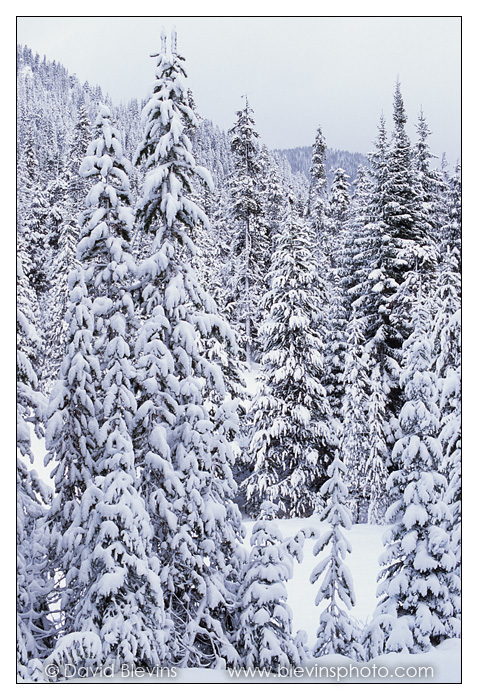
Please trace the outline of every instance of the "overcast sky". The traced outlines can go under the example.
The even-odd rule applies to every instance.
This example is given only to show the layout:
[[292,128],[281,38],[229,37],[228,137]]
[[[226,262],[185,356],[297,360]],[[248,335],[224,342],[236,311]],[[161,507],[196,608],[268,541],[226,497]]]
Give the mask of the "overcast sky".
[[247,92],[261,138],[271,148],[285,148],[312,144],[319,124],[330,147],[367,153],[373,146],[381,113],[385,114],[389,130],[392,125],[392,105],[396,79],[400,79],[408,120],[408,133],[414,141],[418,111],[422,108],[431,130],[430,146],[440,158],[445,150],[452,165],[460,155],[460,101],[461,26],[459,17],[196,17],[19,17],[17,23],[17,41],[50,60],[58,61],[81,81],[99,85],[116,102],[147,97],[154,75],[155,60],[148,55],[159,50],[162,25],[168,32],[176,25],[179,51],[185,58],[189,81],[200,114],[227,131],[235,121],[235,112],[245,104],[242,96]]

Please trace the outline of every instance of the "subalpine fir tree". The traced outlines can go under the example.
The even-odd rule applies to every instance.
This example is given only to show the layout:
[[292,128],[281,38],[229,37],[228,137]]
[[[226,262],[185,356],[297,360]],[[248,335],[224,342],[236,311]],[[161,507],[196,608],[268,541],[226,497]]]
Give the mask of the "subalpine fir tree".
[[[89,273],[86,280],[94,298],[106,296],[113,302],[117,302],[118,296],[123,295],[122,284],[126,275],[135,271],[134,262],[129,251],[129,244],[134,220],[130,199],[129,175],[132,166],[129,160],[124,156],[121,133],[111,122],[111,113],[108,107],[101,105],[94,128],[93,137],[79,170],[80,176],[84,178],[94,178],[93,182],[86,180],[91,185],[85,200],[85,207],[80,217],[81,235],[77,250],[79,259],[88,267]],[[110,312],[114,306],[106,302]]]
[[362,287],[364,271],[366,267],[368,259],[369,233],[366,227],[369,223],[371,190],[372,186],[372,178],[370,170],[360,166],[358,170],[357,177],[353,184],[353,193],[350,204],[344,249],[343,278],[344,304],[349,311],[348,321],[351,317],[352,304],[359,298]]
[[247,480],[248,508],[255,513],[265,498],[281,507],[281,517],[310,515],[316,506],[317,494],[331,459],[330,451],[333,439],[330,423],[331,413],[325,390],[322,384],[324,335],[321,312],[324,307],[324,297],[314,258],[311,254],[313,236],[309,228],[294,215],[289,204],[287,215],[275,244],[270,275],[270,290],[264,297],[266,316],[261,332],[263,352],[261,367],[261,389],[251,408],[254,419],[254,435],[250,448],[251,463],[255,469]]
[[77,122],[71,132],[69,145],[65,145],[66,156],[62,158],[58,145],[56,161],[52,166],[51,178],[46,183],[45,194],[48,204],[45,225],[47,229],[46,240],[46,258],[44,266],[48,278],[54,281],[40,298],[42,328],[45,339],[45,366],[42,375],[42,385],[48,394],[58,375],[62,360],[66,353],[68,326],[65,321],[69,297],[68,276],[76,261],[76,248],[79,238],[78,212],[84,208],[88,187],[79,171],[81,163],[90,140],[90,124],[85,105],[82,101],[78,106]]
[[[391,264],[398,290],[389,298],[389,311],[391,324],[395,330],[398,350],[414,329],[410,324],[412,299],[408,292],[410,285],[408,273],[416,270],[421,274],[421,292],[425,299],[432,300],[435,283],[437,256],[436,242],[434,238],[434,225],[430,210],[438,208],[430,204],[431,190],[430,179],[428,175],[430,156],[426,142],[428,130],[423,119],[419,128],[419,139],[420,159],[414,159],[414,152],[405,129],[407,118],[404,107],[400,84],[397,82],[394,98],[394,128],[391,140],[385,191],[386,195],[384,212],[385,232],[395,241],[396,255]],[[400,390],[393,388],[389,401],[392,412],[397,415],[401,405]]]
[[101,377],[100,365],[93,347],[94,337],[94,317],[92,311],[92,301],[88,295],[82,267],[77,264],[69,275],[69,304],[65,320],[69,325],[67,353],[62,363],[59,376],[51,392],[47,409],[46,444],[47,452],[46,465],[54,459],[55,465],[51,475],[54,481],[56,493],[48,517],[48,523],[51,534],[50,562],[58,582],[58,601],[55,607],[61,609],[62,625],[68,628],[69,623],[67,619],[71,612],[68,604],[72,597],[81,595],[81,590],[74,592],[70,577],[72,572],[78,569],[80,553],[78,548],[64,548],[63,538],[75,518],[82,496],[97,470],[96,463],[101,445],[97,409],[97,392]]
[[48,615],[48,597],[52,582],[47,566],[49,540],[45,520],[47,509],[51,502],[51,489],[43,483],[36,472],[28,468],[25,458],[33,462],[31,445],[31,428],[39,437],[43,434],[42,426],[45,408],[45,400],[38,388],[38,379],[35,370],[36,353],[41,343],[35,329],[31,290],[22,266],[24,250],[20,246],[17,271],[17,474],[17,660],[19,677],[29,680],[42,680],[42,662],[54,640],[53,624]]
[[345,469],[345,480],[349,493],[347,504],[354,522],[364,522],[362,513],[364,501],[363,487],[364,477],[364,462],[366,451],[369,445],[370,424],[368,414],[368,402],[370,393],[368,371],[368,357],[363,349],[364,338],[361,321],[354,314],[348,326],[347,351],[344,367],[344,396],[342,409],[343,423],[343,430],[340,443]]
[[[402,342],[409,336],[412,330],[409,322],[412,302],[408,292],[409,282],[405,282],[406,273],[413,269],[420,272],[421,293],[429,306],[431,315],[435,313],[434,304],[437,288],[438,243],[440,226],[439,215],[441,200],[439,183],[441,179],[437,172],[431,169],[431,155],[427,141],[430,131],[422,112],[419,114],[418,139],[415,150],[408,146],[409,141],[401,128],[399,115],[403,113],[402,122],[406,121],[398,85],[395,100],[395,125],[390,156],[391,165],[389,183],[391,194],[397,200],[393,204],[399,212],[401,205],[403,220],[395,216],[389,222],[392,233],[396,237],[401,249],[400,257],[403,273],[396,278],[400,283],[396,294],[390,298],[390,318]],[[402,155],[401,160],[397,155],[400,151]]]
[[400,379],[406,400],[400,413],[400,425],[403,436],[396,442],[393,452],[393,459],[397,469],[390,475],[387,485],[392,501],[386,515],[390,526],[385,539],[386,549],[381,558],[382,569],[377,594],[380,598],[373,619],[365,631],[364,641],[369,657],[394,651],[424,652],[457,633],[457,626],[452,598],[456,593],[456,582],[450,575],[456,567],[456,558],[452,550],[449,531],[450,511],[444,500],[444,494],[447,484],[446,478],[440,471],[442,452],[439,440],[439,416],[436,404],[436,378],[431,371],[431,346],[428,336],[428,316],[420,297],[413,305],[413,332],[404,344],[403,365]]
[[229,297],[226,309],[233,325],[238,329],[247,362],[253,360],[257,352],[257,334],[260,321],[259,310],[264,289],[266,244],[266,229],[260,183],[262,175],[259,157],[258,135],[256,131],[251,109],[246,95],[245,108],[237,112],[237,121],[230,131],[230,141],[234,164],[234,169],[230,177],[231,217],[234,223],[234,233],[231,250],[231,273]]
[[223,186],[216,186],[210,197],[209,209],[206,213],[210,223],[210,229],[201,228],[202,235],[197,245],[198,271],[198,277],[201,284],[213,298],[222,314],[223,313],[228,299],[228,287],[230,279],[229,270],[233,268],[230,252],[233,236],[233,231],[228,215],[230,207],[230,197],[227,188]]
[[342,532],[342,528],[347,530],[351,528],[351,516],[345,504],[348,497],[348,491],[343,480],[346,469],[336,453],[335,458],[328,470],[329,479],[322,485],[321,494],[328,502],[321,515],[321,521],[330,525],[330,529],[316,540],[313,551],[316,556],[330,546],[330,552],[315,566],[310,579],[312,584],[321,579],[320,587],[315,600],[317,606],[324,601],[328,602],[321,614],[316,641],[313,651],[315,658],[330,654],[339,654],[361,660],[362,653],[357,625],[350,617],[348,612],[355,603],[355,596],[351,574],[344,561],[347,552],[351,553],[351,546]]
[[39,299],[49,288],[50,283],[47,277],[47,232],[46,223],[48,211],[48,205],[42,182],[33,125],[33,119],[28,124],[25,147],[21,155],[19,165],[18,208],[19,236],[24,242],[26,255],[23,264],[23,273],[27,276],[30,286]]
[[347,181],[348,177],[340,167],[335,173],[331,188],[331,193],[326,212],[326,236],[328,248],[328,258],[326,258],[325,272],[329,283],[331,304],[330,309],[330,333],[326,343],[327,351],[325,360],[327,380],[326,385],[331,407],[337,427],[336,430],[340,432],[341,412],[344,396],[344,367],[346,351],[346,327],[348,315],[345,304],[346,257],[345,252],[350,204]]
[[48,393],[51,389],[53,384],[56,379],[63,359],[67,351],[68,333],[68,324],[66,320],[69,293],[68,286],[68,278],[76,263],[76,248],[78,240],[78,225],[74,219],[68,217],[56,223],[58,236],[55,246],[55,254],[50,250],[50,273],[55,283],[42,298],[42,314],[45,342],[45,368],[42,374],[42,383]]
[[[460,577],[461,571],[461,428],[462,421],[461,408],[461,287],[459,252],[454,246],[453,250],[448,249],[446,258],[442,263],[440,274],[438,278],[437,311],[434,322],[432,335],[434,355],[433,366],[438,378],[438,383],[440,418],[440,437],[443,453],[443,471],[449,480],[445,499],[451,510],[451,534],[454,551],[457,561],[457,568],[450,576]],[[454,603],[457,616],[460,616],[461,606],[459,596],[454,596]]]
[[265,219],[265,235],[266,239],[269,243],[264,250],[263,261],[264,270],[268,272],[271,264],[272,246],[272,242],[279,232],[281,222],[283,218],[287,199],[286,194],[286,190],[280,177],[278,165],[276,159],[272,156],[265,145],[261,149],[260,161],[262,174],[262,186],[261,190]]
[[[48,604],[48,600],[53,582],[49,574],[48,559],[48,531],[44,524],[52,496],[51,489],[42,482],[36,471],[30,469],[20,457],[17,461],[17,631],[17,672],[20,677],[32,681],[43,681],[43,662],[53,646],[55,638],[55,631]],[[23,428],[20,421],[18,428]]]
[[310,177],[309,194],[307,206],[307,215],[318,242],[323,247],[325,252],[328,253],[325,228],[326,228],[326,214],[328,195],[328,190],[325,165],[326,157],[326,142],[319,125],[312,149],[312,157],[310,169]]
[[68,200],[70,204],[81,210],[84,204],[84,199],[88,192],[88,187],[79,171],[89,144],[91,140],[91,126],[86,107],[84,102],[80,101],[77,110],[77,120],[74,126],[71,136],[68,150],[67,169],[67,186]]
[[444,471],[449,476],[450,465],[455,463],[454,452],[460,449],[461,441],[461,287],[461,279],[458,258],[459,254],[455,247],[453,250],[448,249],[447,259],[443,261],[440,275],[438,279],[437,310],[433,325],[433,339],[434,369],[438,378],[441,432],[441,437],[445,460]]
[[[136,404],[132,383],[135,373],[130,357],[129,338],[133,303],[127,288],[129,275],[136,270],[128,249],[133,221],[129,198],[129,173],[131,166],[123,153],[121,133],[111,124],[109,108],[101,107],[96,121],[94,137],[79,172],[86,178],[94,178],[86,202],[89,207],[82,216],[82,238],[78,246],[78,253],[84,261],[90,261],[92,292],[95,296],[93,307],[97,321],[99,359],[102,372],[101,393],[102,406],[100,431],[102,442],[102,449],[97,461],[97,477],[85,495],[82,509],[90,525],[88,532],[96,528],[97,532],[85,546],[95,546],[95,555],[81,565],[80,578],[89,581],[89,594],[83,601],[77,614],[77,620],[88,621],[88,629],[101,637],[103,659],[116,665],[122,662],[153,667],[166,658],[165,638],[167,634],[159,572],[159,562],[153,554],[152,541],[154,533],[145,504],[137,490],[137,473],[132,438]],[[138,571],[142,572],[141,580],[136,579]]]
[[330,191],[327,212],[328,237],[331,247],[331,262],[333,268],[339,270],[340,277],[343,278],[341,272],[345,263],[344,257],[347,234],[347,225],[350,213],[350,208],[349,177],[342,168],[338,168],[335,172]]
[[445,200],[444,207],[444,218],[442,227],[440,233],[440,248],[441,258],[445,260],[448,248],[451,250],[456,249],[458,253],[458,266],[461,271],[461,220],[462,216],[461,207],[461,167],[457,163],[454,173],[448,180],[444,195]]
[[413,152],[410,139],[406,132],[407,116],[405,110],[400,84],[397,80],[394,96],[393,109],[394,127],[391,138],[387,172],[386,187],[385,216],[387,224],[398,243],[402,243],[406,240],[416,240],[417,235],[416,224],[416,214],[417,194],[414,187],[412,164]]
[[371,372],[368,407],[368,424],[369,428],[366,443],[366,450],[363,459],[361,487],[361,508],[363,512],[366,508],[367,515],[360,518],[360,522],[367,522],[371,524],[382,524],[383,522],[388,500],[388,495],[385,486],[388,477],[390,456],[387,444],[387,419],[386,402],[379,365],[377,363]]
[[[428,250],[424,249],[424,254],[436,254],[436,243],[438,243],[440,222],[438,218],[439,207],[438,203],[443,185],[443,179],[439,171],[432,167],[432,159],[438,157],[431,153],[427,138],[432,134],[422,110],[418,116],[417,132],[418,138],[413,152],[412,161],[415,172],[415,177],[418,193],[421,203],[421,224],[424,238],[435,244],[427,246]],[[435,269],[436,261],[431,261]]]
[[325,341],[325,374],[324,383],[332,413],[335,431],[339,436],[342,430],[341,420],[344,397],[345,367],[347,348],[347,313],[345,307],[343,290],[339,271],[330,269],[329,279],[327,284],[330,303],[328,311],[328,331]]
[[138,222],[149,253],[139,267],[141,303],[145,322],[139,330],[136,346],[138,409],[135,425],[135,450],[149,512],[156,529],[156,552],[160,560],[166,612],[173,626],[168,659],[176,665],[214,667],[236,662],[238,658],[230,639],[233,624],[234,604],[242,558],[240,513],[233,502],[235,487],[231,470],[234,458],[229,429],[237,419],[233,405],[227,401],[221,368],[206,356],[212,338],[234,345],[233,333],[218,314],[213,300],[200,286],[193,266],[195,251],[191,238],[197,223],[208,226],[206,215],[191,199],[192,181],[197,175],[210,180],[209,173],[195,164],[185,126],[195,121],[184,83],[184,60],[177,51],[176,35],[173,31],[169,52],[164,32],[152,94],[143,111],[143,139],[137,149],[136,158],[145,168],[143,195],[138,207]]
[[372,362],[378,362],[385,392],[388,397],[397,381],[398,367],[397,363],[400,338],[390,319],[390,298],[396,293],[398,286],[397,275],[400,264],[399,255],[399,244],[394,236],[389,232],[385,216],[389,200],[388,183],[389,156],[390,148],[385,126],[385,119],[381,117],[375,152],[370,155],[372,182],[367,199],[368,209],[365,223],[366,238],[361,245],[363,253],[360,260],[360,270],[361,282],[359,288],[355,287],[355,292],[358,296],[357,309],[358,318],[365,318],[365,340]]
[[251,537],[251,549],[248,561],[245,565],[241,585],[238,592],[238,626],[235,642],[240,657],[239,666],[247,668],[256,668],[277,671],[300,663],[299,653],[292,633],[292,612],[287,602],[286,582],[293,576],[293,557],[288,551],[277,524],[273,520],[278,506],[266,501],[261,505],[260,518],[253,526]]
[[[349,227],[350,271],[346,279],[347,291],[345,297],[354,309],[356,320],[360,323],[364,338],[363,351],[367,356],[368,372],[372,380],[369,385],[367,402],[373,434],[367,442],[363,473],[369,484],[373,481],[378,490],[373,499],[383,501],[384,486],[383,473],[387,472],[390,462],[390,453],[393,442],[391,422],[395,417],[397,395],[400,336],[391,321],[390,298],[397,293],[398,283],[396,277],[397,242],[387,231],[385,216],[388,195],[387,190],[389,147],[384,118],[381,117],[375,152],[369,155],[370,171],[362,172],[352,205]],[[369,500],[371,489],[367,486]]]

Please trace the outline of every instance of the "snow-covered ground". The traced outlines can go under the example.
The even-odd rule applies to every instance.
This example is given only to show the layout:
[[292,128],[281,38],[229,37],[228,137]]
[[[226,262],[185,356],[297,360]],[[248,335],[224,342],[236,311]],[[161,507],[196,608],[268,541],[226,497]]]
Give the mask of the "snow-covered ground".
[[257,673],[254,677],[237,676],[232,672],[225,670],[195,669],[177,669],[173,678],[169,669],[160,670],[151,678],[146,676],[134,677],[129,671],[110,677],[84,678],[83,683],[153,683],[208,684],[241,683],[314,683],[345,684],[360,683],[397,684],[406,683],[457,684],[461,682],[460,664],[461,666],[460,640],[447,640],[431,652],[424,654],[409,655],[393,653],[377,658],[365,663],[356,663],[345,657],[338,655],[332,655],[311,661],[287,675],[285,671],[278,676]]
[[[316,661],[321,666],[349,668],[350,664],[359,668],[370,668],[373,674],[373,665],[388,668],[388,678],[384,678],[385,670],[381,671],[382,677],[374,678],[367,675],[368,671],[363,671],[364,676],[341,679],[341,682],[369,682],[412,683],[421,682],[458,683],[461,679],[461,640],[448,640],[430,653],[417,655],[401,654],[389,654],[365,663],[357,664],[341,656],[329,656]],[[356,598],[356,604],[351,613],[358,621],[365,623],[372,616],[376,603],[377,576],[379,571],[378,558],[383,549],[382,541],[385,526],[355,525],[345,534],[352,547],[352,551],[345,560],[352,573]],[[315,607],[315,600],[318,584],[312,585],[309,580],[311,572],[319,559],[313,556],[314,539],[307,539],[304,545],[302,563],[295,562],[293,579],[288,584],[288,601],[293,611],[295,631],[303,630],[307,633],[308,645],[312,647],[315,639],[321,608]],[[306,519],[292,519],[279,521],[279,526],[284,538],[293,537],[300,529],[311,526],[323,532],[329,525],[321,523],[317,515]],[[433,679],[413,677],[414,670],[409,671],[412,677],[399,679],[394,673],[394,669],[401,668],[424,666],[433,668]],[[316,660],[307,664],[310,670],[301,678],[283,678],[282,682],[338,682],[336,677],[333,681],[332,671],[321,679],[307,675],[315,672]],[[254,522],[246,521],[245,525],[249,536]]]

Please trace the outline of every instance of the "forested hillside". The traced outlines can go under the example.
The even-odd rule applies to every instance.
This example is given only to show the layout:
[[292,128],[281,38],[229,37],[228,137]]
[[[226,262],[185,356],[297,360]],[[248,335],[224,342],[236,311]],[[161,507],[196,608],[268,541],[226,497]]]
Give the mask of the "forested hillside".
[[[424,113],[407,117],[399,83],[390,87],[394,122],[377,117],[377,137],[367,156],[329,149],[319,123],[313,145],[279,151],[268,150],[256,130],[252,105],[238,97],[237,115],[226,134],[197,111],[174,35],[162,38],[153,90],[140,104],[114,105],[98,86],[83,85],[62,66],[18,46],[17,333],[19,674],[28,680],[41,680],[45,659],[60,664],[219,667],[294,665],[308,656],[341,653],[359,661],[393,651],[422,652],[459,633],[461,450],[461,170],[432,155],[428,145],[430,130]],[[388,524],[376,613],[364,629],[352,620],[353,588],[344,559],[348,548],[342,531],[353,523]],[[305,537],[317,537],[314,553],[321,556],[311,578],[322,581],[317,602],[327,602],[311,651],[293,634],[285,587]],[[316,514],[330,533],[303,532],[294,540],[281,540],[277,520]],[[32,430],[44,442],[55,488],[46,486],[30,466]],[[244,546],[243,517],[255,519],[250,552]]]
[[[367,165],[367,159],[363,154],[328,148],[327,147],[325,157],[326,178],[328,183],[329,191],[333,182],[334,174],[339,168],[345,171],[349,177],[352,186],[357,176],[359,167]],[[311,145],[301,147],[285,149],[279,149],[275,152],[281,157],[285,157],[290,165],[292,173],[304,175],[309,181],[313,149]]]

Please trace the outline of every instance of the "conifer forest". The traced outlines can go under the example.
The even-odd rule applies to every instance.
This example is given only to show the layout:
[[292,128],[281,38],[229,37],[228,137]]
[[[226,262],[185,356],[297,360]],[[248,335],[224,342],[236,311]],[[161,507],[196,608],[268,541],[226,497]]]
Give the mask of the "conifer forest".
[[[391,123],[378,113],[375,141],[366,155],[331,149],[319,123],[314,142],[294,149],[269,150],[256,130],[253,96],[238,96],[236,117],[225,132],[200,114],[188,84],[186,62],[175,30],[158,36],[158,52],[151,60],[151,93],[118,106],[97,86],[83,84],[62,65],[17,45],[17,671],[20,682],[66,681],[68,668],[77,668],[76,677],[124,669],[266,670],[272,674],[332,658],[363,665],[394,653],[424,658],[459,646],[461,610],[461,167],[431,153],[426,114],[407,114],[400,81],[390,85]],[[352,541],[375,532],[381,546],[369,588],[374,602],[366,614],[357,614]],[[292,603],[295,571],[307,561],[312,604],[306,611],[314,636],[298,628]],[[34,452],[43,445],[40,464]]]

